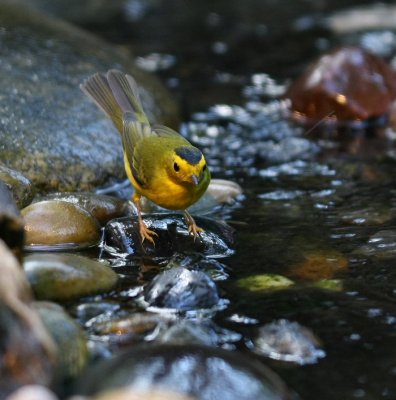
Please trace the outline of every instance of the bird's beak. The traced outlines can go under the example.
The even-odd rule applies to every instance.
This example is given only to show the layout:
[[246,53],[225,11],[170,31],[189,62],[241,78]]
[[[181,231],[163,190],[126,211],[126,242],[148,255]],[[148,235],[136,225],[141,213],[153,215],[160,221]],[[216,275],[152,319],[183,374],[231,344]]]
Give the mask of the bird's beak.
[[199,184],[200,180],[198,176],[194,174],[190,176],[191,180],[191,183],[195,186],[197,186]]

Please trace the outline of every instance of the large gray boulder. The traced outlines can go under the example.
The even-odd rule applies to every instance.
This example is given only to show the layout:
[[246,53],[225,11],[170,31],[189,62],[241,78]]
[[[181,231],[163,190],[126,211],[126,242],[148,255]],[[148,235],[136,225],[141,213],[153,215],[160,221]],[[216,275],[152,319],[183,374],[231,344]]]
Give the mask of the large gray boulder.
[[175,126],[177,119],[177,108],[162,85],[153,77],[135,67],[132,56],[63,21],[40,14],[28,8],[21,8],[9,1],[1,0],[0,8],[0,162],[13,169],[18,170],[31,180],[39,192],[88,190],[105,183],[112,178],[124,177],[121,142],[118,134],[106,117],[80,92],[79,85],[91,73],[117,68],[133,75],[141,86],[144,106],[151,119]]

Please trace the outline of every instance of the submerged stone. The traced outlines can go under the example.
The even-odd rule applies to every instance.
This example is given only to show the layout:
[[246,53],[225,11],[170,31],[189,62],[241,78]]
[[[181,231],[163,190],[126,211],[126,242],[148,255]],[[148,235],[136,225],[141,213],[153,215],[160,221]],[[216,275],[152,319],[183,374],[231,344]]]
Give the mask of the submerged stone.
[[154,390],[159,389],[189,395],[200,400],[211,400],[215,399],[238,400],[264,399],[269,400],[290,400],[292,396],[280,378],[262,364],[245,355],[220,349],[196,345],[152,345],[150,346],[138,346],[103,363],[90,371],[81,384],[83,394],[94,394],[104,390],[127,387],[131,390]]
[[348,259],[342,254],[334,250],[320,250],[319,250],[303,254],[304,260],[290,268],[289,275],[295,277],[306,280],[317,281],[325,279],[331,279],[336,274],[346,270],[348,266]]
[[93,193],[63,193],[52,193],[40,199],[41,201],[50,200],[65,201],[76,205],[82,208],[88,212],[102,225],[112,219],[128,215],[133,214],[133,209],[129,202],[113,196],[101,195]]
[[281,275],[273,274],[256,274],[258,275],[247,276],[249,277],[239,279],[237,282],[237,286],[244,289],[254,292],[265,291],[270,290],[283,289],[288,287],[294,285],[293,281]]
[[32,250],[64,248],[78,248],[91,246],[97,244],[100,237],[99,226],[96,220],[87,211],[76,205],[65,201],[51,200],[34,203],[22,210],[22,215],[25,222],[26,245]]
[[138,229],[137,217],[129,217],[112,220],[105,226],[104,243],[104,249],[113,256],[126,257],[129,255],[143,255],[169,257],[176,252],[199,252],[207,256],[217,257],[221,257],[229,255],[233,253],[231,246],[233,242],[233,229],[224,222],[201,217],[194,218],[198,226],[204,229],[200,236],[195,239],[189,233],[183,217],[177,214],[154,214],[150,215],[145,215],[143,219],[148,228],[156,232],[158,236],[154,238],[155,242],[155,246],[146,241],[142,244]]
[[396,97],[396,72],[381,58],[361,48],[345,47],[324,55],[309,67],[307,71],[291,84],[286,94],[291,101],[291,108],[296,119],[310,122],[320,120],[336,122],[360,122],[375,117],[379,117],[388,112],[392,102]]
[[296,322],[292,322],[282,319],[265,325],[259,328],[257,337],[254,340],[254,351],[262,355],[278,360],[293,362],[302,365],[316,363],[321,358],[325,357],[325,353],[320,347],[319,341],[311,331],[307,328],[302,326]]
[[364,208],[356,209],[355,205],[355,209],[347,210],[342,212],[340,216],[342,221],[349,224],[354,225],[364,225],[369,226],[378,225],[382,225],[388,222],[393,219],[396,214],[396,210],[393,208],[388,208],[377,204],[373,206],[370,205]]
[[370,257],[376,257],[384,259],[392,258],[396,258],[396,230],[381,230],[370,237],[367,244],[354,251],[354,254],[367,256]]
[[58,374],[64,379],[75,377],[83,370],[88,360],[88,350],[84,333],[80,327],[65,311],[60,305],[48,302],[37,302],[33,305],[40,315],[46,327],[53,339],[56,345],[58,362],[57,370]]
[[24,261],[24,270],[35,294],[36,298],[40,299],[64,301],[111,290],[116,284],[119,276],[108,266],[83,256],[66,253],[42,253],[27,256]]
[[143,293],[144,299],[150,306],[185,311],[207,308],[211,308],[217,305],[220,299],[216,285],[210,277],[201,271],[191,271],[185,268],[177,267],[159,273],[144,289]]
[[338,279],[322,279],[324,280],[320,280],[313,283],[313,286],[322,289],[334,291],[342,291],[343,289],[343,281]]
[[125,344],[133,342],[137,342],[147,340],[153,340],[161,328],[165,328],[167,323],[166,318],[160,316],[152,313],[136,313],[136,314],[120,317],[115,317],[110,314],[100,316],[88,322],[87,324],[90,334],[100,338],[103,341],[110,344]]

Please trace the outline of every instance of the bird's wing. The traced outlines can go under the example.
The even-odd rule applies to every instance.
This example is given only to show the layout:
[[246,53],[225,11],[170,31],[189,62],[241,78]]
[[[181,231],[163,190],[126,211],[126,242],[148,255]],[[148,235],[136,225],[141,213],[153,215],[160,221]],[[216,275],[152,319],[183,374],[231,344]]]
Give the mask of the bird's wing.
[[150,125],[141,123],[135,119],[133,115],[131,115],[127,112],[124,116],[123,123],[122,141],[125,154],[132,174],[136,181],[141,187],[145,187],[147,183],[145,177],[142,172],[142,159],[141,161],[142,154],[139,154],[139,151],[136,151],[144,138],[157,136],[155,132],[152,129]]
[[178,137],[182,138],[182,137],[179,133],[172,129],[163,125],[156,124],[152,126],[152,129],[155,134],[160,137]]

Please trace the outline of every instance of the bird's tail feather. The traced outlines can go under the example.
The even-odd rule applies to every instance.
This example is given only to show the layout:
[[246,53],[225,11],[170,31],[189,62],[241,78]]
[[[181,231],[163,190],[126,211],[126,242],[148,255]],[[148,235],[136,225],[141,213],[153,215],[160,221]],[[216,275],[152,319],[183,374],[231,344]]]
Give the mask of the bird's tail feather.
[[94,101],[101,110],[110,117],[119,132],[123,133],[123,121],[125,114],[132,116],[138,121],[145,124],[150,124],[144,112],[140,100],[136,83],[132,77],[124,74],[116,70],[109,70],[106,75],[97,73],[88,78],[80,87],[83,92]]

